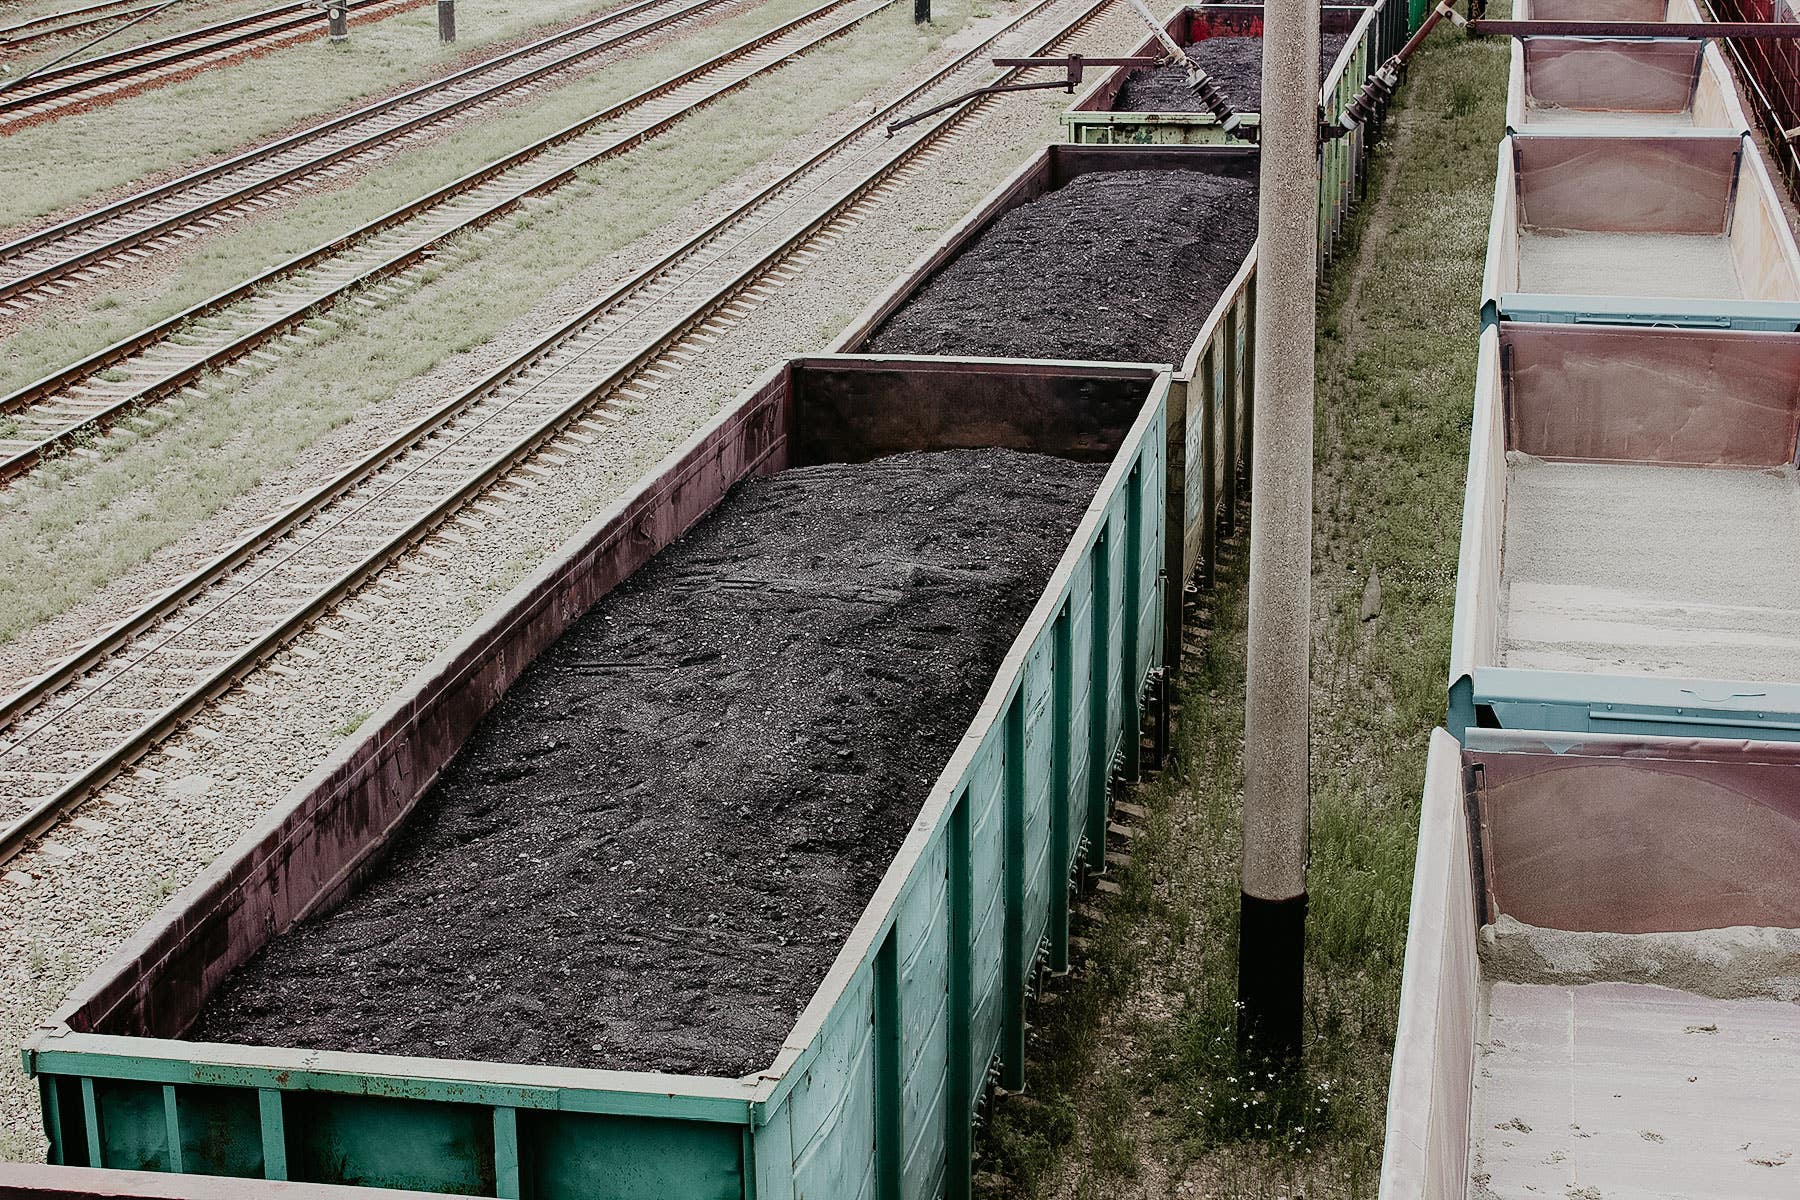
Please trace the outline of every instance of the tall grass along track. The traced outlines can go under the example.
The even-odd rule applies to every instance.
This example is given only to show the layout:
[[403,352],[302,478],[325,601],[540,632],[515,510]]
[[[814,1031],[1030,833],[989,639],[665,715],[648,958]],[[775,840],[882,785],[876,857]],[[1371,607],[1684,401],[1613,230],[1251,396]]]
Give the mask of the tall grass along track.
[[355,594],[384,567],[412,552],[444,556],[430,541],[457,539],[443,523],[473,503],[496,504],[514,499],[500,483],[513,472],[544,474],[647,404],[668,376],[657,368],[686,361],[795,276],[787,264],[811,260],[810,244],[837,241],[953,137],[975,105],[948,112],[888,139],[884,124],[895,116],[1019,72],[994,70],[985,60],[999,53],[1045,53],[1097,16],[1108,0],[1037,0],[1000,30],[752,196],[728,214],[252,533],[0,704],[0,862],[11,856],[294,638],[333,615],[351,629],[372,619],[355,605]]
[[48,456],[80,446],[124,415],[188,387],[371,282],[428,263],[443,244],[574,178],[579,170],[642,145],[693,113],[838,37],[890,6],[897,0],[826,0],[825,4],[494,162],[11,394],[0,398],[0,415],[10,419],[10,429],[0,440],[0,483],[11,480]]
[[[289,44],[324,28],[325,16],[320,6],[302,0],[265,9],[46,70],[0,89],[0,133],[68,111],[115,100],[254,52]],[[421,5],[427,0],[346,0],[350,8],[361,20],[378,19]]]
[[162,5],[167,0],[99,0],[99,2],[37,16],[0,27],[0,51],[11,51],[33,42],[60,37],[104,23],[125,20],[145,14]]
[[54,295],[62,290],[57,282],[78,272],[90,280],[110,272],[112,261],[141,246],[140,258],[153,249],[180,244],[183,229],[207,217],[216,222],[255,213],[265,192],[296,195],[351,168],[362,157],[392,151],[433,131],[436,123],[526,91],[549,76],[593,56],[699,20],[726,5],[727,0],[641,0],[370,105],[0,245],[0,298],[13,311],[26,311],[34,294]]

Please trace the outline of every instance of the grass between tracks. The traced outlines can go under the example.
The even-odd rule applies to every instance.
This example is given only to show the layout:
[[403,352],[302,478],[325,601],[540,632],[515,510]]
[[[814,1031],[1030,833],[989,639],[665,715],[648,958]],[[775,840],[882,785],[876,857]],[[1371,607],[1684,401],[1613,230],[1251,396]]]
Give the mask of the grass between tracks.
[[[0,190],[0,229],[63,209],[115,188],[162,176],[174,166],[218,156],[308,120],[405,87],[445,71],[459,56],[480,56],[481,48],[606,11],[624,0],[485,0],[460,7],[457,44],[445,46],[438,41],[435,5],[428,4],[375,22],[351,20],[350,40],[334,47],[323,39],[292,45],[98,108],[27,127],[0,139],[0,174],[9,185]],[[273,7],[277,0],[268,0],[247,10]]]
[[206,398],[151,412],[158,426],[136,442],[104,441],[99,461],[68,458],[44,465],[0,524],[0,643],[80,602],[270,476],[281,472],[322,435],[391,399],[402,386],[453,356],[477,347],[583,269],[668,221],[687,205],[785,148],[791,140],[906,70],[967,19],[966,2],[938,4],[939,25],[920,31],[903,4],[732,97],[623,159],[601,165],[525,212],[488,227],[504,235],[485,242],[464,238],[446,249],[424,275],[425,284],[373,312],[344,304],[333,312],[330,338],[287,355],[278,371],[238,385],[227,376],[215,380]]
[[[1416,61],[1347,252],[1326,279],[1321,308],[1317,394],[1312,853],[1309,876],[1306,1072],[1295,1080],[1260,1079],[1236,1062],[1234,1026],[1245,623],[1244,537],[1226,551],[1203,631],[1181,674],[1173,759],[1162,777],[1138,790],[1151,815],[1105,920],[1092,932],[1087,966],[1036,1019],[1027,1095],[1002,1104],[985,1139],[977,1190],[986,1197],[1366,1197],[1376,1192],[1427,735],[1442,716],[1478,325],[1477,312],[1495,146],[1502,133],[1508,42],[1441,35]],[[1369,624],[1358,618],[1369,573],[1380,579],[1381,613]]]
[[659,49],[609,64],[604,69],[533,98],[527,107],[482,119],[470,127],[397,153],[347,187],[327,187],[270,214],[243,220],[230,234],[208,237],[169,271],[126,272],[91,301],[78,321],[52,308],[0,343],[0,394],[11,391],[332,239],[702,61],[815,8],[821,0],[767,0],[716,24],[698,29]]

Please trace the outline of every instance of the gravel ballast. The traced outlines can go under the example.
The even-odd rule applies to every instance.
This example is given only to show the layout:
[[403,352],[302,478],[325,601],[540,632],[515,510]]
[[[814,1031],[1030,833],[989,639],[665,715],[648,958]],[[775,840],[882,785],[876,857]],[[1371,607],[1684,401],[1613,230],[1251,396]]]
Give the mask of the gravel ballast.
[[1253,182],[1192,171],[1134,170],[1088,174],[1002,216],[879,328],[864,348],[867,352],[1167,363],[1180,365],[1214,305],[1235,276],[1256,237],[1256,187]]
[[[1262,37],[1258,35],[1216,35],[1184,46],[1184,50],[1218,86],[1233,106],[1244,112],[1260,112],[1262,73]],[[1184,68],[1172,65],[1133,70],[1115,98],[1113,112],[1205,112],[1205,107],[1187,81]],[[1320,80],[1324,78],[1349,38],[1347,33],[1320,32]]]
[[904,455],[865,464],[806,468],[741,484],[713,514],[583,617],[511,687],[394,840],[389,858],[343,906],[276,939],[222,986],[189,1036],[205,1040],[543,1064],[740,1075],[768,1065],[875,889],[1097,488],[1105,466],[1000,450]]
[[[818,350],[823,330],[838,331],[1016,166],[1058,135],[1066,97],[1054,92],[1009,93],[977,107],[942,153],[920,166],[917,184],[871,207],[852,237],[815,241],[818,256],[702,353],[676,364],[654,401],[590,445],[571,441],[560,465],[544,459],[489,496],[480,526],[461,525],[454,553],[388,570],[364,594],[381,619],[308,636],[274,659],[228,707],[217,705],[106,787],[101,803],[121,815],[104,833],[72,826],[14,859],[0,892],[0,973],[19,985],[0,989],[0,1036],[17,1046],[149,915],[340,745],[344,731],[378,708],[422,665],[451,644],[468,623],[728,401],[785,356]],[[446,388],[470,384],[592,302],[592,297],[741,202],[744,192],[813,154],[871,106],[867,101],[832,114],[769,160],[676,213],[653,233],[590,264],[486,344],[448,358],[398,391],[391,401],[322,438],[299,459],[77,608],[0,647],[0,672],[22,682],[44,657],[110,627],[124,604],[136,604],[174,583],[182,570],[268,519],[293,494],[331,479],[346,453],[379,445],[443,398]],[[44,1149],[38,1087],[15,1063],[0,1075],[0,1159],[41,1159]],[[1083,33],[1094,53],[1127,53],[1142,37],[1142,24],[1129,9],[1107,9]],[[998,13],[947,38],[935,57],[886,87],[893,95],[1006,19]],[[458,275],[426,285],[426,298],[456,295]],[[73,908],[93,917],[77,925],[66,918]]]

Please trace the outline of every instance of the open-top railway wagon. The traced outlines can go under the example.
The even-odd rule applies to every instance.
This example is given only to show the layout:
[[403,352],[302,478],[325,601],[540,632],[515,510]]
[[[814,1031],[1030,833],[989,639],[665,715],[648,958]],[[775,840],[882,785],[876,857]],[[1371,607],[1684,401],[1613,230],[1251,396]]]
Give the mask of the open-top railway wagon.
[[[608,1196],[642,1198],[966,1195],[971,1125],[990,1079],[1022,1085],[1025,1002],[1040,972],[1066,966],[1071,874],[1105,847],[1109,781],[1137,763],[1142,692],[1162,659],[1163,469],[1169,377],[1155,368],[817,357],[782,366],[700,432],[493,609],[79,988],[23,1052],[40,1085],[54,1160],[60,1163],[414,1188],[506,1197]],[[791,468],[956,447],[1001,447],[1093,463],[1098,482],[1054,568],[852,929],[771,1059],[744,1076],[615,1070],[183,1040],[212,998],[251,958],[358,895],[471,736],[544,651],[722,502],[738,481]],[[714,867],[726,874],[759,869],[749,857]],[[958,538],[955,508],[943,513],[942,537]],[[920,628],[927,647],[959,633]],[[632,859],[629,842],[602,858]],[[624,862],[642,875],[660,864]]]
[[1483,334],[1452,639],[1449,724],[1455,735],[1477,726],[1650,734],[1791,739],[1800,737],[1800,577],[1794,573],[1800,537],[1800,490],[1794,470],[1800,418],[1800,334],[1502,323]]
[[[1246,230],[1242,212],[1217,214],[1212,235],[1230,241],[1229,269],[1217,271],[1219,286],[1204,288],[1194,311],[1196,335],[1169,354],[1174,368],[1169,404],[1165,527],[1170,531],[1165,569],[1170,581],[1164,625],[1168,659],[1177,655],[1183,581],[1208,576],[1216,560],[1216,537],[1237,525],[1239,481],[1248,472],[1254,368],[1255,255],[1253,210]],[[916,300],[955,263],[980,249],[1001,220],[1082,180],[1130,171],[1188,171],[1254,187],[1258,160],[1253,147],[1172,145],[1123,146],[1051,145],[1009,177],[851,324],[832,349],[859,354],[875,343],[921,353],[922,344],[891,329],[892,319]],[[1173,299],[1128,300],[1112,293],[1104,278],[1090,291],[1070,292],[1066,301],[1089,313],[1136,302],[1167,307]],[[1043,321],[1059,358],[1082,358],[1083,339],[1076,320]]]
[[[1219,123],[1187,89],[1178,67],[1117,68],[1100,76],[1079,94],[1064,117],[1070,141],[1077,144],[1226,144],[1227,137]],[[1239,107],[1248,125],[1256,125],[1260,91],[1260,48],[1263,13],[1261,4],[1205,4],[1178,8],[1164,24],[1167,31],[1180,45],[1201,47],[1194,52]],[[1383,57],[1380,36],[1389,0],[1366,7],[1335,5],[1321,8],[1322,51],[1320,101],[1326,122],[1335,122]],[[1351,209],[1364,186],[1369,144],[1367,129],[1360,128],[1345,137],[1325,142],[1321,147],[1319,207],[1320,254],[1328,260]],[[1160,42],[1151,37],[1133,53],[1138,57],[1162,57]],[[1169,106],[1148,110],[1140,92],[1152,92]]]
[[1568,133],[1516,134],[1502,141],[1484,281],[1483,317],[1493,320],[1623,323],[1793,330],[1800,327],[1800,258],[1774,185],[1754,146],[1740,135],[1688,131],[1629,137]]
[[1793,999],[1800,952],[1800,750],[1788,744],[1475,729],[1461,745],[1441,730],[1433,735],[1424,791],[1380,1194],[1390,1200],[1531,1196],[1680,1196],[1706,1200],[1772,1200],[1794,1194],[1787,1170],[1800,1154],[1790,1083],[1800,1059],[1800,1019]]

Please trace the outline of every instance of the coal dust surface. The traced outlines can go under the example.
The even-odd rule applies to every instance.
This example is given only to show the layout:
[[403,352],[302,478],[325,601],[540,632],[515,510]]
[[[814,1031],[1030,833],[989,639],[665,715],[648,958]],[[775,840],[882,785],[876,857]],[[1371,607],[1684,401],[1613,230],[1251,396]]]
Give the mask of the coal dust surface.
[[[1259,35],[1217,35],[1184,46],[1186,52],[1216,84],[1233,107],[1243,112],[1261,112],[1263,38]],[[1187,81],[1185,69],[1176,64],[1133,70],[1113,102],[1113,112],[1206,112],[1206,108]],[[1348,32],[1321,32],[1320,79],[1324,79],[1349,38]]]
[[1182,170],[1133,170],[1087,174],[1003,215],[880,327],[863,349],[879,353],[987,356],[1180,364],[1255,241],[1257,210],[1255,181]]
[[741,483],[715,512],[583,616],[515,682],[393,839],[388,857],[345,903],[276,939],[221,986],[189,1036],[202,1040],[480,1060],[739,1076],[768,1066],[873,893],[1095,493],[1105,467],[1032,454],[982,450],[908,454],[864,464],[809,467]]

